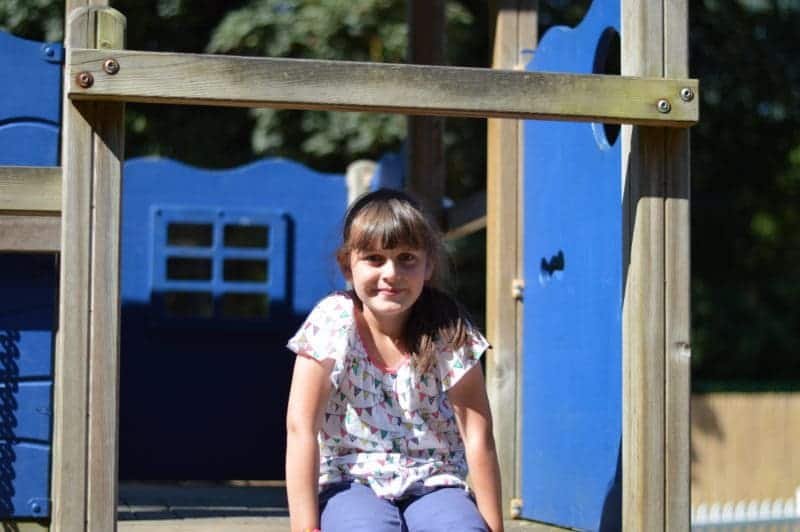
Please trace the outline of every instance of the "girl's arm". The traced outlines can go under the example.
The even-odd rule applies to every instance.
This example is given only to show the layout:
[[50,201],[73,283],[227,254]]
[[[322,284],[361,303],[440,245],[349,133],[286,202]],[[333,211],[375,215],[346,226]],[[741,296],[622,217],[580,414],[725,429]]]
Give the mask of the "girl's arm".
[[476,363],[448,392],[448,398],[454,410],[461,435],[464,442],[471,484],[475,494],[478,509],[492,532],[502,532],[504,528],[501,507],[501,489],[499,467],[492,430],[492,419],[482,371],[480,365]]
[[296,531],[319,528],[318,491],[319,469],[319,449],[317,437],[325,407],[331,390],[329,377],[333,367],[333,360],[327,359],[321,362],[304,355],[297,355],[295,362],[288,403],[287,420],[286,482],[290,516],[291,530]]

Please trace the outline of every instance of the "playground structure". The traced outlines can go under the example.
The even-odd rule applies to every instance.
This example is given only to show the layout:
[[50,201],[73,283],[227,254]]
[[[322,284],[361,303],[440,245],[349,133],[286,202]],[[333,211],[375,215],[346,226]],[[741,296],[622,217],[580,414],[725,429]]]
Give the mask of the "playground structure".
[[[6,168],[0,174],[9,200],[2,202],[2,251],[58,251],[60,255],[59,330],[55,355],[52,474],[51,479],[52,525],[55,530],[113,530],[115,526],[118,432],[119,244],[124,102],[287,107],[493,118],[489,124],[489,173],[487,195],[487,335],[495,347],[486,363],[506,499],[518,499],[522,491],[522,372],[523,268],[520,122],[500,118],[623,123],[620,136],[622,278],[621,339],[621,476],[622,523],[625,530],[683,530],[689,525],[688,127],[698,118],[697,83],[687,77],[687,1],[621,0],[621,74],[627,77],[518,71],[526,37],[534,33],[529,2],[498,2],[494,67],[504,70],[249,58],[123,51],[125,17],[99,2],[67,1],[61,163],[58,169]],[[42,219],[29,213],[49,212],[60,221],[60,242],[53,242],[52,223],[42,232]],[[509,513],[526,517],[526,501],[509,500]]]

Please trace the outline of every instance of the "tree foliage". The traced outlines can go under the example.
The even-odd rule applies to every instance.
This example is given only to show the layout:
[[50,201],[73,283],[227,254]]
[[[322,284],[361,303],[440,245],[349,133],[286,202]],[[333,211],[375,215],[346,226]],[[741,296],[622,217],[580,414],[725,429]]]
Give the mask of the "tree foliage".
[[[748,380],[800,382],[800,304],[800,168],[800,42],[795,35],[800,23],[800,3],[796,0],[699,0],[690,2],[691,75],[701,79],[701,121],[692,131],[692,260],[693,366],[696,380]],[[112,5],[128,16],[128,47],[134,49],[400,62],[406,57],[405,2],[397,0],[233,0],[226,2],[191,2],[187,0],[112,0]],[[171,107],[128,105],[127,155],[160,154],[205,167],[233,166],[266,155],[284,155],[323,170],[341,171],[349,161],[398,149],[405,135],[404,118],[394,115]],[[485,170],[483,120],[449,120],[446,132],[450,194],[457,197],[483,186]],[[488,58],[488,29],[486,3],[478,0],[448,2],[448,48],[450,64],[486,66]],[[62,35],[63,0],[0,0],[0,28],[36,40],[59,40]],[[553,24],[577,24],[590,4],[589,0],[540,0],[541,30]]]

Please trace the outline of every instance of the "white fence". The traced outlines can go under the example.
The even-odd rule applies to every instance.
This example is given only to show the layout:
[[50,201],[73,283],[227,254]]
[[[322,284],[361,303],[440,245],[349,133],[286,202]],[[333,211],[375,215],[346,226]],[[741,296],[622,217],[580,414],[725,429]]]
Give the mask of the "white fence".
[[800,487],[798,487],[793,498],[772,500],[731,502],[707,504],[700,504],[692,509],[692,531],[731,530],[751,532],[773,530],[800,531]]

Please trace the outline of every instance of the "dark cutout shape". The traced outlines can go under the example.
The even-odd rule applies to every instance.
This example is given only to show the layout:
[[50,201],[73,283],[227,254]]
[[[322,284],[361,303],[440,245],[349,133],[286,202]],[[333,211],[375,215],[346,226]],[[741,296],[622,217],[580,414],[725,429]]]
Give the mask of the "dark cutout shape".
[[558,254],[551,257],[548,261],[544,256],[541,260],[541,271],[551,277],[556,271],[563,271],[565,267],[565,259],[563,251],[559,250]]
[[190,247],[211,247],[213,240],[213,226],[210,224],[188,223],[169,223],[167,229],[167,244],[171,246]]
[[245,248],[267,248],[269,244],[269,226],[263,225],[236,225],[230,224],[224,227],[224,244],[226,247]]
[[166,278],[169,280],[180,280],[207,281],[211,279],[212,273],[212,260],[207,258],[168,257],[167,264]]
[[224,261],[223,274],[224,281],[241,282],[266,282],[268,279],[268,261],[265,259],[227,259]]
[[[621,45],[620,36],[616,29],[610,27],[605,29],[599,40],[595,55],[593,69],[593,73],[597,74],[616,75],[620,75],[621,71]],[[620,132],[620,124],[603,123],[603,131],[607,145],[612,146],[617,142]]]
[[221,313],[223,318],[246,319],[264,319],[268,317],[269,302],[267,293],[224,293],[221,299]]
[[164,308],[166,315],[171,317],[186,318],[212,318],[214,311],[212,294],[208,292],[176,291],[164,293]]

